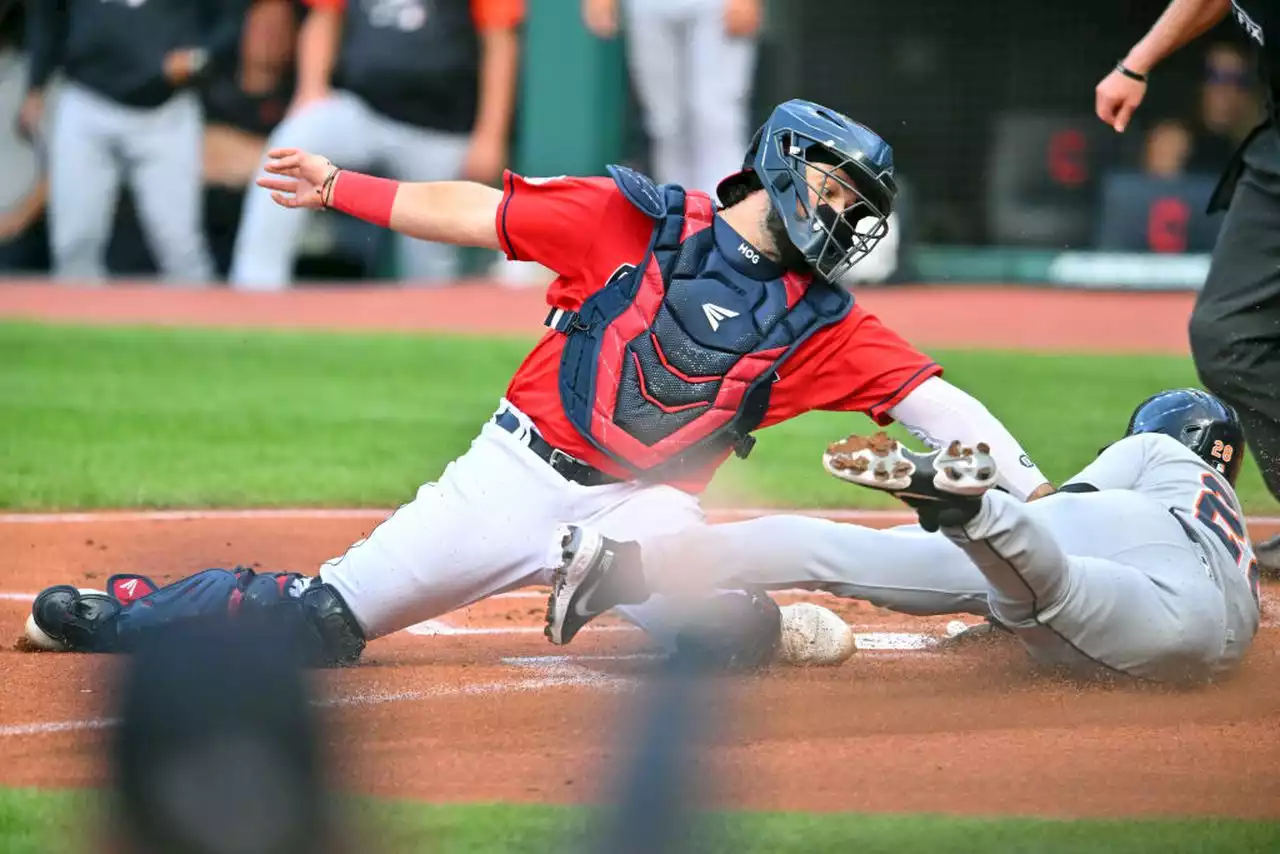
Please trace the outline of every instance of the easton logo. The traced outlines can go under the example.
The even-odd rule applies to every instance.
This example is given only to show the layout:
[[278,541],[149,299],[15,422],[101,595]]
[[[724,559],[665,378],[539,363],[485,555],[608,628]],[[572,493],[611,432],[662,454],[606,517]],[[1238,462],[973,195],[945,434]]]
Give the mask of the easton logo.
[[712,330],[717,332],[721,322],[726,319],[737,317],[739,313],[710,303],[703,303],[702,308]]

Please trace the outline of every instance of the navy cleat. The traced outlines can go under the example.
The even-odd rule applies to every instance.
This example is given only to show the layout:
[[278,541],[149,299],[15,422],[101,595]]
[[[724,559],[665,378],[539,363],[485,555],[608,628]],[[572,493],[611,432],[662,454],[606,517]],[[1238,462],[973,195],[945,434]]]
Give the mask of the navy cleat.
[[961,527],[975,517],[981,508],[981,496],[995,485],[996,465],[986,444],[981,442],[971,449],[954,440],[947,447],[927,452],[914,452],[881,430],[869,437],[852,435],[829,446],[823,457],[823,466],[828,473],[846,482],[891,493],[917,511],[921,526],[927,531],[936,531],[940,526]]
[[560,564],[553,570],[552,590],[548,598],[544,634],[553,645],[566,645],[591,620],[618,605],[642,603],[649,595],[641,589],[626,590],[627,586],[642,587],[639,547],[636,543],[611,540],[589,529],[576,526],[561,526],[556,534],[561,556]]

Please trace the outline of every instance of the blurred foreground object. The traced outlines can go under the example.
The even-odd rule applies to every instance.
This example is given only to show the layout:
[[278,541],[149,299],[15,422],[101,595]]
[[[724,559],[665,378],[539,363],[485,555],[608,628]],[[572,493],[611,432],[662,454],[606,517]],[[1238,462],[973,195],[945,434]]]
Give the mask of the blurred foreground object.
[[130,658],[120,688],[120,726],[111,745],[112,796],[109,828],[114,850],[123,854],[317,854],[338,850],[324,793],[321,729],[306,684],[301,647],[286,632],[262,622],[214,620],[172,628],[151,638]]

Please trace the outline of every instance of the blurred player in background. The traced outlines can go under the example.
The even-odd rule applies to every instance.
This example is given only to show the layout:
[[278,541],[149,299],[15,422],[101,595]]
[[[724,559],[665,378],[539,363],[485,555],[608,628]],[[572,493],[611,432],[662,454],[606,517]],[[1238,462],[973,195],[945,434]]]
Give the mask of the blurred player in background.
[[[1253,451],[1271,494],[1280,501],[1280,264],[1280,148],[1280,59],[1276,46],[1280,36],[1280,5],[1272,0],[1173,0],[1151,29],[1096,87],[1097,116],[1121,133],[1145,97],[1148,76],[1162,60],[1212,28],[1231,12],[1246,38],[1254,45],[1261,81],[1267,93],[1266,119],[1248,136],[1232,158],[1209,205],[1209,213],[1227,210],[1204,287],[1200,290],[1190,323],[1190,343],[1197,370],[1204,386],[1238,410],[1249,447]],[[1273,573],[1280,571],[1280,536],[1256,546],[1259,565]]]
[[114,225],[121,181],[128,180],[142,228],[164,279],[204,283],[214,276],[203,230],[202,177],[203,109],[194,87],[215,64],[234,60],[242,14],[228,14],[230,6],[247,7],[249,0],[71,0],[42,2],[28,3],[28,48],[31,54],[27,96],[18,121],[26,135],[40,137],[44,121],[45,89],[56,70],[66,77],[48,116],[49,221],[54,274],[60,279],[78,281],[106,278],[105,256]]
[[0,161],[4,166],[4,180],[0,184],[0,273],[46,271],[49,265],[47,245],[46,213],[48,182],[43,158],[35,140],[19,129],[18,117],[24,101],[29,56],[22,46],[25,23],[25,8],[19,4],[8,14],[0,13]]
[[651,145],[651,174],[658,180],[713,194],[720,179],[734,170],[748,141],[750,130],[750,95],[762,18],[762,0],[583,0],[583,14],[587,27],[600,38],[614,38],[623,23],[629,67]]
[[250,191],[268,137],[284,117],[295,88],[295,46],[298,26],[306,10],[301,0],[255,0],[243,19],[238,65],[217,69],[210,75],[201,93],[205,110],[204,163],[206,226],[213,260],[221,277],[227,276],[246,195]]
[[[309,8],[298,35],[296,92],[287,117],[271,134],[268,145],[320,149],[357,168],[383,169],[404,181],[441,181],[462,179],[491,184],[499,179],[507,161],[510,130],[515,106],[519,59],[519,28],[525,18],[523,0],[305,0]],[[308,219],[274,205],[267,194],[250,192],[246,199],[229,275],[233,287],[249,290],[279,290],[292,284],[297,249]],[[456,276],[457,251],[443,243],[402,238],[397,241],[400,271],[404,279],[446,281]]]

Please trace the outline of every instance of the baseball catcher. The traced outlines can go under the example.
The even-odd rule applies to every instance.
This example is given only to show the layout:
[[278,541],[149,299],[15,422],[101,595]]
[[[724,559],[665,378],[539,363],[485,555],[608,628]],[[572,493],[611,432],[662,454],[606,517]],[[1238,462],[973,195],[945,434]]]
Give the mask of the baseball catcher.
[[[102,597],[59,586],[41,594],[33,605],[32,635],[49,647],[104,652],[126,650],[156,625],[230,611],[275,609],[312,640],[317,664],[353,663],[369,641],[507,590],[550,582],[561,555],[549,538],[561,523],[582,524],[621,540],[654,537],[704,525],[699,495],[729,456],[748,457],[758,430],[814,410],[857,412],[929,434],[988,441],[1006,487],[1018,501],[1053,489],[1008,431],[981,403],[941,378],[942,367],[881,324],[838,283],[884,236],[897,193],[891,147],[870,129],[824,106],[796,99],[779,105],[755,135],[740,171],[720,182],[717,205],[706,193],[656,183],[628,168],[610,167],[608,177],[536,179],[505,173],[502,190],[470,182],[403,183],[349,171],[316,154],[291,149],[271,151],[260,184],[282,207],[336,210],[423,240],[503,250],[510,259],[538,262],[558,274],[547,293],[546,332],[513,377],[495,411],[466,451],[360,541],[310,575],[266,574],[214,568],[160,590],[138,577],[125,577]],[[688,613],[664,597],[621,613],[669,649],[676,647]],[[752,615],[767,641],[750,646],[767,657],[781,621],[766,596],[748,596],[720,612]],[[576,598],[573,619],[585,620],[632,596],[605,583],[599,593]],[[547,629],[558,643],[563,620]]]

